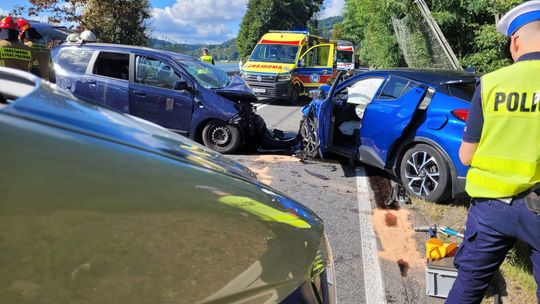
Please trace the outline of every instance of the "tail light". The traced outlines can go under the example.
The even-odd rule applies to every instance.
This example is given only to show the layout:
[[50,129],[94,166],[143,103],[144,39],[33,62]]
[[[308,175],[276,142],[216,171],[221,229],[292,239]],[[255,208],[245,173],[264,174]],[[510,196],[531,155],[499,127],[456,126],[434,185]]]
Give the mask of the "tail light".
[[458,119],[465,122],[467,119],[469,112],[469,110],[467,109],[459,109],[451,111],[451,114]]

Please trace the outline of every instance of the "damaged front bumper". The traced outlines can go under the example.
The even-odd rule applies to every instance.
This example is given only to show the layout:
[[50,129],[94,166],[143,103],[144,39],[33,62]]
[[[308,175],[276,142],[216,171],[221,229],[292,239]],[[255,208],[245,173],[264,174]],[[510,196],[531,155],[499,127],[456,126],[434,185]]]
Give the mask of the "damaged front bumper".
[[258,149],[271,150],[293,150],[299,145],[298,135],[290,136],[286,136],[284,132],[276,129],[272,130],[268,129],[264,120],[261,116],[255,113],[256,109],[252,107],[251,111],[242,110],[228,121],[231,124],[238,126],[242,133],[244,144]]

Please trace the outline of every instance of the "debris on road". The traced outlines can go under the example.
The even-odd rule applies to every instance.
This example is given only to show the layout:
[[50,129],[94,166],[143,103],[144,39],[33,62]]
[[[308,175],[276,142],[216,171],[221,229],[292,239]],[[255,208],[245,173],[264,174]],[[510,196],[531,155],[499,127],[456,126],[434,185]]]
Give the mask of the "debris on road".
[[331,179],[329,178],[328,177],[321,174],[315,173],[310,171],[306,169],[304,169],[305,172],[313,176],[323,180],[327,180]]

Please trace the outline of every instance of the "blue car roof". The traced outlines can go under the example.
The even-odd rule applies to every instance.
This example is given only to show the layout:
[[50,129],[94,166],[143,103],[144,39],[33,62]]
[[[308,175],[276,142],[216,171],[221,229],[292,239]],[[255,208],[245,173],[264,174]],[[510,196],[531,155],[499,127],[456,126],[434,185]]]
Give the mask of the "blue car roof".
[[[129,51],[135,50],[147,52],[152,53],[159,53],[160,55],[164,55],[177,60],[194,60],[194,57],[170,51],[139,46],[127,45],[120,44],[98,43],[87,43],[79,47],[85,48],[89,48],[103,50]],[[77,46],[77,44],[64,44],[59,46],[59,48]]]

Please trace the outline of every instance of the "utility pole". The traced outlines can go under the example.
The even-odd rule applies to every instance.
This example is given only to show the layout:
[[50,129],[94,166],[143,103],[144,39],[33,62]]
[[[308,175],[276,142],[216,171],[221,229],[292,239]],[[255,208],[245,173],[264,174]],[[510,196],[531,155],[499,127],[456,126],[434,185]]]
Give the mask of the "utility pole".
[[415,0],[415,2],[418,6],[423,16],[437,40],[441,46],[446,56],[449,60],[453,68],[457,70],[461,70],[462,68],[456,56],[437,23],[432,16],[430,11],[427,5],[424,0]]

